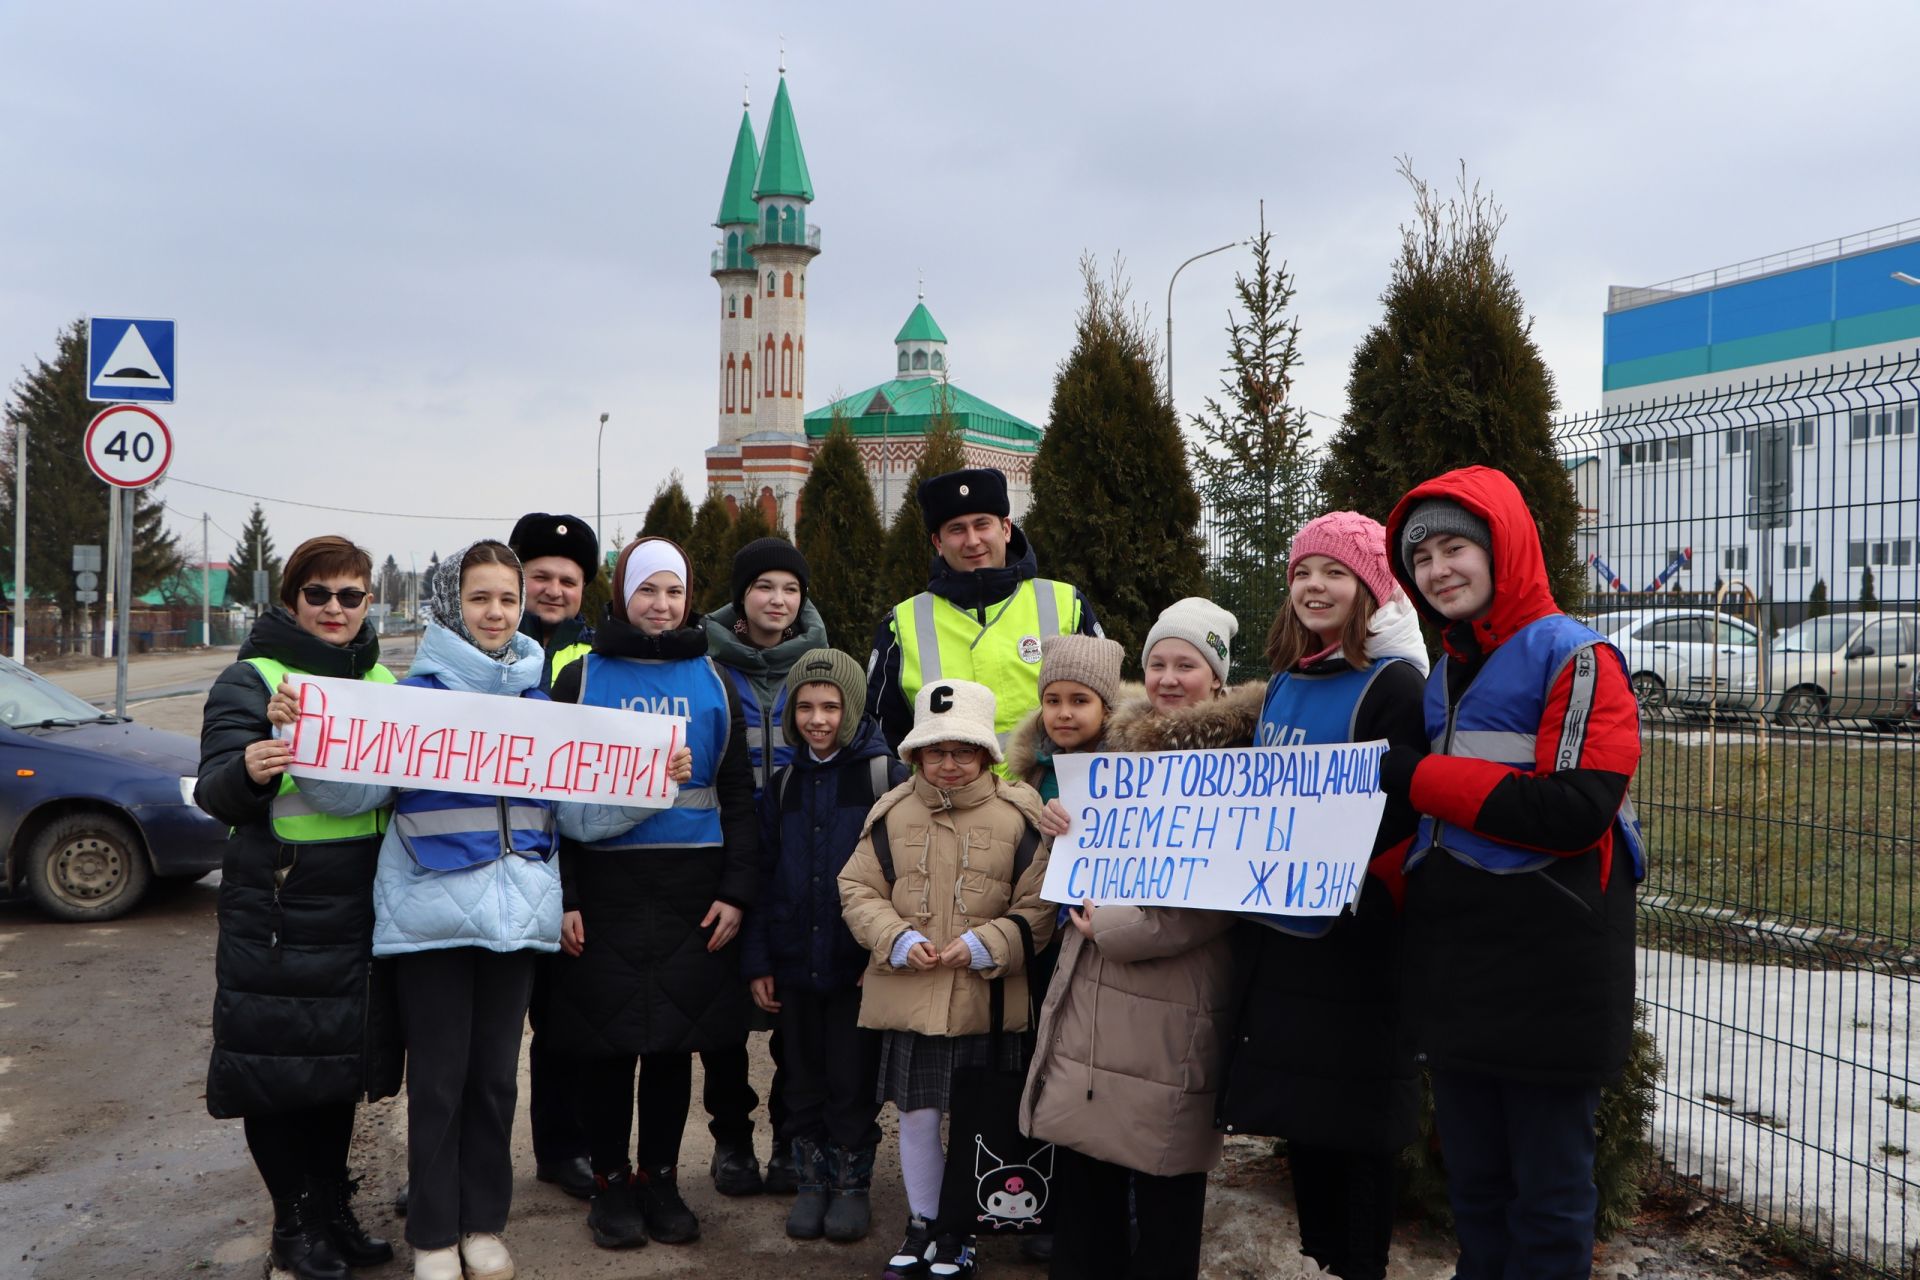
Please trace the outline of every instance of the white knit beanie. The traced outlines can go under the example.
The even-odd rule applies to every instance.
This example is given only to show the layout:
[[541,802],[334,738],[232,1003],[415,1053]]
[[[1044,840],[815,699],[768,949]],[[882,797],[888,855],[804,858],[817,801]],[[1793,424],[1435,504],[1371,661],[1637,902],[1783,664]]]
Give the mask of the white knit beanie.
[[1227,678],[1231,643],[1237,633],[1238,623],[1232,614],[1209,600],[1199,597],[1189,597],[1178,601],[1164,610],[1148,633],[1141,652],[1142,666],[1161,639],[1174,638],[1186,641],[1202,654],[1223,685]]
[[957,679],[936,681],[921,688],[916,696],[914,727],[899,745],[900,758],[910,760],[918,748],[949,741],[980,746],[996,764],[1004,757],[995,729],[996,702],[993,692],[982,684]]

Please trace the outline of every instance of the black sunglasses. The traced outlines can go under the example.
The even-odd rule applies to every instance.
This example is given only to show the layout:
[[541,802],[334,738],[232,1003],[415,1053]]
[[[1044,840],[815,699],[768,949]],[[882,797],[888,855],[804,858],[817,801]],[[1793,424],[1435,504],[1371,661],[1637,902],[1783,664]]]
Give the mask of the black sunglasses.
[[316,608],[323,607],[332,599],[337,597],[342,607],[348,610],[356,609],[370,597],[370,592],[357,588],[348,588],[332,591],[318,584],[311,584],[301,588],[301,595],[307,604]]

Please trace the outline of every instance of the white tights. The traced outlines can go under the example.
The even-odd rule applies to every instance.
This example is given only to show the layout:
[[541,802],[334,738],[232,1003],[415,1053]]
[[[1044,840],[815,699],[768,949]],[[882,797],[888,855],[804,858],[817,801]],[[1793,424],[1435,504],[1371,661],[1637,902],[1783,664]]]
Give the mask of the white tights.
[[911,1212],[930,1221],[937,1216],[943,1179],[944,1159],[941,1137],[942,1112],[936,1107],[899,1112],[899,1149],[903,1179]]

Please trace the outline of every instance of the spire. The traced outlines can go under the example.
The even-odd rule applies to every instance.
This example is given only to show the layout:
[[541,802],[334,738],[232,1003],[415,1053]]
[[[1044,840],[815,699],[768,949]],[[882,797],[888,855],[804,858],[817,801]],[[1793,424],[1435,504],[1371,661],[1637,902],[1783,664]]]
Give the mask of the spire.
[[949,341],[923,302],[919,301],[896,337],[896,343],[916,342],[943,343]]
[[814,195],[784,77],[781,77],[768,124],[766,146],[761,156],[753,194],[757,199],[772,196],[789,196],[811,201]]
[[753,187],[755,174],[759,166],[760,156],[748,113],[743,102],[743,114],[719,210],[713,225],[721,227],[740,224],[755,225],[757,218]]

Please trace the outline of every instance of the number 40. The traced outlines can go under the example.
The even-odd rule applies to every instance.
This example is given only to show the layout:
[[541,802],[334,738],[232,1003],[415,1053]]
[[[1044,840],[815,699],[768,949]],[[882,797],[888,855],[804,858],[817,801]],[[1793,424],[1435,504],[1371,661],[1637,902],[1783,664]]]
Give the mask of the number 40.
[[104,454],[124,462],[131,455],[135,461],[144,463],[152,460],[156,447],[155,438],[151,432],[143,430],[134,432],[130,442],[128,431],[121,430],[101,449]]

